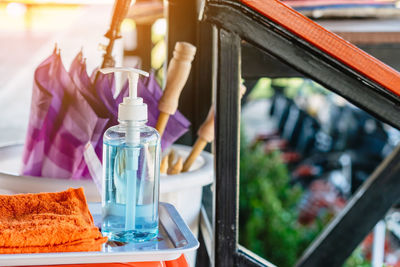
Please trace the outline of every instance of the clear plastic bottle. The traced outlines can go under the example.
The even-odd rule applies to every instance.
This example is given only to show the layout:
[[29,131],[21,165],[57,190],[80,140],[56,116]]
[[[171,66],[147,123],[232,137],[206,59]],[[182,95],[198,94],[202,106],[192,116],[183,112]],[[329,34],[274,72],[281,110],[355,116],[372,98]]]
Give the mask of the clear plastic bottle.
[[[157,236],[158,232],[159,173],[160,156],[160,138],[158,132],[153,128],[145,125],[145,121],[132,123],[128,121],[120,121],[119,125],[111,127],[105,132],[103,140],[103,173],[104,179],[102,199],[103,218],[102,231],[103,235],[107,236],[110,240],[122,242],[141,241],[147,241]],[[140,142],[134,146],[127,141],[126,135],[129,126],[133,128],[129,130],[140,133]],[[136,165],[134,169],[127,167],[131,164]]]
[[160,156],[160,136],[156,130],[145,125],[148,117],[147,106],[137,94],[137,86],[139,74],[147,76],[150,74],[137,69],[121,67],[99,69],[105,74],[115,72],[127,72],[129,81],[129,96],[124,98],[118,109],[118,119],[121,124],[109,128],[105,133],[103,139],[103,173],[102,214],[103,220],[101,232],[111,240],[122,242],[133,242],[146,241],[156,237],[158,233],[159,174]]

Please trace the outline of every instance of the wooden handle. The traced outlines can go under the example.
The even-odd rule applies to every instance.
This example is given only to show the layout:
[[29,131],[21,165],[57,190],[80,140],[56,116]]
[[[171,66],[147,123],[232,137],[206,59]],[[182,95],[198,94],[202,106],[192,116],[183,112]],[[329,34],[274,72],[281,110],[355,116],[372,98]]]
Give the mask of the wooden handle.
[[188,172],[193,163],[200,154],[207,144],[208,142],[212,142],[214,138],[214,106],[211,106],[207,117],[205,121],[200,127],[197,134],[199,138],[197,139],[195,144],[192,149],[190,154],[183,164],[183,167],[182,172]]
[[[214,139],[214,121],[215,113],[214,106],[211,106],[208,114],[206,119],[200,127],[197,134],[201,138],[207,141],[208,142],[212,142]],[[240,86],[240,96],[238,97],[242,98],[242,97],[246,91],[246,87],[242,84]]]
[[160,112],[156,125],[155,129],[159,132],[160,136],[161,138],[165,130],[170,114],[162,112]]
[[240,97],[239,98],[241,99],[245,93],[247,89],[244,84],[241,84],[240,87]]
[[196,47],[188,43],[184,42],[177,42],[173,53],[173,57],[170,62],[168,67],[166,85],[158,107],[160,111],[171,115],[175,113],[177,109],[178,105],[179,97],[189,75],[191,68],[191,62],[193,61],[196,51]]
[[[190,154],[183,164],[182,172],[187,172],[195,160],[200,154],[207,144],[208,142],[212,142],[214,139],[214,119],[215,113],[214,106],[211,106],[209,112],[205,121],[200,127],[197,133],[199,137],[196,141],[195,145],[194,145]],[[246,91],[246,87],[242,84],[240,86],[240,100]]]
[[207,141],[208,142],[212,142],[214,138],[214,106],[211,106],[211,107],[208,114],[206,119],[200,127],[197,133],[199,137]]
[[161,174],[165,174],[167,173],[168,167],[169,155],[166,155],[162,160],[160,166],[160,172]]
[[195,144],[192,149],[190,154],[183,164],[182,172],[188,172],[193,163],[203,150],[207,144],[208,142],[200,137],[200,138],[197,139]]
[[169,167],[172,167],[173,165],[174,160],[175,162],[175,150],[173,149],[172,148],[168,155],[169,159],[168,158],[168,163]]
[[182,157],[179,157],[176,163],[171,167],[170,168],[168,171],[168,175],[173,175],[181,173],[183,164],[183,160]]

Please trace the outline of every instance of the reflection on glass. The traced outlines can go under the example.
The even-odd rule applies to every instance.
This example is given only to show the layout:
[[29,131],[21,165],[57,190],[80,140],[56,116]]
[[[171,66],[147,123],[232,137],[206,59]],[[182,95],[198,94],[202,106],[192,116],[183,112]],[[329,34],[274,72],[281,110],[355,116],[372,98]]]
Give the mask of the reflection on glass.
[[[272,80],[264,78],[259,80],[242,105],[242,126],[241,135],[239,241],[242,245],[279,266],[293,266],[304,251],[334,216],[344,208],[349,199],[380,163],[394,148],[400,137],[399,132],[352,105],[339,96],[332,93],[310,80],[298,78]],[[362,266],[369,263],[371,259],[366,251],[361,247],[353,253],[345,266]]]

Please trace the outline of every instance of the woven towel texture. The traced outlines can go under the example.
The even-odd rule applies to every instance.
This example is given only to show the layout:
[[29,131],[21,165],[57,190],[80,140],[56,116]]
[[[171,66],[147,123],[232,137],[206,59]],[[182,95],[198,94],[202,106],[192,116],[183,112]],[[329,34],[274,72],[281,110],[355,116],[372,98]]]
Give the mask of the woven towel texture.
[[89,211],[83,189],[79,188],[56,193],[23,194],[17,195],[0,195],[0,254],[25,253],[58,252],[100,251],[102,244],[106,242],[107,238],[103,237],[98,229],[94,224],[93,219]]

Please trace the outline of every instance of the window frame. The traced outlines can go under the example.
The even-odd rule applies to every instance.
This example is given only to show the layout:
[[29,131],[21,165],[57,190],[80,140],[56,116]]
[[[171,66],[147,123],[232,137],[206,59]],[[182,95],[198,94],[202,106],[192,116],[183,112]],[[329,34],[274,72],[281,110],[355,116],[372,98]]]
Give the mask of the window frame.
[[[215,43],[213,83],[216,110],[214,151],[215,155],[214,214],[213,223],[214,245],[212,259],[212,266],[274,266],[266,260],[260,258],[238,244],[239,147],[240,106],[239,91],[241,68],[241,48],[243,40],[287,64],[306,76],[311,78],[330,90],[342,96],[352,103],[400,130],[400,98],[396,95],[335,59],[279,25],[236,1],[207,1],[203,11],[203,19],[215,25],[214,35]],[[400,147],[398,147],[381,164],[354,196],[346,207],[307,250],[296,266],[340,266],[373,227],[399,198],[400,192],[400,180],[395,178],[400,175]],[[366,221],[365,212],[369,214]],[[340,250],[332,243],[340,246]],[[370,210],[371,204],[375,208]]]

